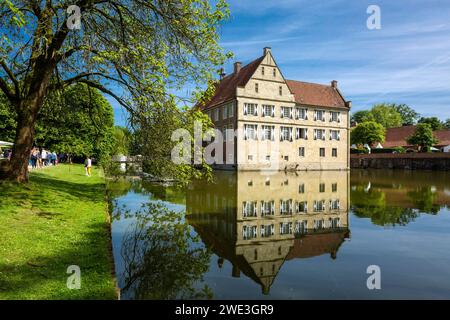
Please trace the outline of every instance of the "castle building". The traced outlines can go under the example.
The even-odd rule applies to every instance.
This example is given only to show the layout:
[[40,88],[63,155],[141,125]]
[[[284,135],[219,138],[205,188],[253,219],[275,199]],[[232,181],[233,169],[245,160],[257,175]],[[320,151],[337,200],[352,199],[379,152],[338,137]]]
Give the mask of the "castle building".
[[276,170],[348,170],[350,158],[349,151],[350,115],[351,101],[346,101],[341,93],[335,80],[328,85],[317,84],[285,79],[270,50],[266,46],[261,57],[244,66],[239,62],[234,63],[234,72],[226,76],[222,75],[212,99],[200,107],[202,111],[209,115],[215,127],[224,134],[224,142],[223,161],[217,161],[213,167],[226,169],[249,170],[271,169]]

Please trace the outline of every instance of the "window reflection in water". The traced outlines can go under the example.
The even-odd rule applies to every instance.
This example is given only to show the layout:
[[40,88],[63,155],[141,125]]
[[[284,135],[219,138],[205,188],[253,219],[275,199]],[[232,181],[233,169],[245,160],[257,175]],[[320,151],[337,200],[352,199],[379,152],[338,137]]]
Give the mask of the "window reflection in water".
[[[286,260],[312,257],[327,254],[335,260],[340,246],[350,235],[348,220],[349,188],[349,173],[342,171],[315,171],[317,172],[286,173],[282,172],[265,174],[260,172],[216,172],[215,183],[193,182],[190,186],[186,196],[187,219],[204,242],[219,258],[220,264],[227,259],[232,265],[232,276],[239,277],[241,272],[261,285],[262,293],[268,294],[277,274]],[[225,204],[215,206],[211,204],[211,199],[222,199]],[[309,208],[308,203],[314,204]]]

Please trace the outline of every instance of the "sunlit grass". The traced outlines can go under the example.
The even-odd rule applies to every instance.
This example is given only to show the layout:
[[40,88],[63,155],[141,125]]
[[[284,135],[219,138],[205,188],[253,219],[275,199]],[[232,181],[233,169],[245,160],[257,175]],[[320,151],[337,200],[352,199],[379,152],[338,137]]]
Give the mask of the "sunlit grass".
[[[94,168],[92,177],[85,177],[83,165],[60,165],[60,166],[47,168],[31,173],[30,182],[24,185],[18,185],[4,182],[0,183],[0,299],[116,299],[114,280],[112,274],[113,266],[110,249],[108,214],[108,206],[105,197],[105,182],[101,171]],[[81,290],[69,290],[66,285],[68,275],[66,272],[69,265],[78,265],[81,270]]]

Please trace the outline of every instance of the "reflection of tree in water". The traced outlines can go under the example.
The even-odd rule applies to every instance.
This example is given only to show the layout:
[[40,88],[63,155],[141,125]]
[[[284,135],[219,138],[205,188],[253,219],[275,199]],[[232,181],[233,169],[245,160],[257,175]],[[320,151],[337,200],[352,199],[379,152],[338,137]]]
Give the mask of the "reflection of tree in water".
[[[125,265],[123,274],[125,286],[122,290],[136,299],[189,299],[212,298],[212,294],[209,288],[202,284],[202,276],[208,269],[210,257],[210,252],[201,244],[200,239],[192,234],[191,227],[184,221],[184,212],[175,212],[168,209],[161,203],[149,203],[144,205],[140,211],[135,214],[137,221],[124,238],[121,253]],[[196,282],[203,285],[195,287]]]
[[436,204],[437,194],[433,192],[431,186],[423,186],[413,190],[407,192],[407,196],[411,199],[416,207],[422,212],[432,214],[437,214],[440,210],[440,205]]
[[372,223],[382,226],[390,225],[392,226],[399,225],[403,226],[415,220],[420,215],[417,211],[411,208],[405,208],[387,205],[385,193],[372,188],[373,189],[368,190],[363,186],[355,186],[351,193],[351,209],[356,216],[362,218],[370,218]]

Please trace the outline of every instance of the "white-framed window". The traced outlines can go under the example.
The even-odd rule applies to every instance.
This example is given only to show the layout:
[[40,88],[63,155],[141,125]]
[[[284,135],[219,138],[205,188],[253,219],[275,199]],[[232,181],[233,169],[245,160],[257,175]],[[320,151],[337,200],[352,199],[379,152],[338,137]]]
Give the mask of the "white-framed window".
[[321,121],[325,122],[325,111],[323,110],[315,110],[314,113],[314,120],[317,121]]
[[330,130],[330,140],[335,140],[339,141],[340,139],[340,130]]
[[234,116],[234,105],[232,102],[230,105],[229,103],[227,110],[227,114],[228,118],[230,118]]
[[329,227],[332,228],[340,228],[341,226],[340,218],[338,217],[336,218],[329,218]]
[[257,217],[257,201],[244,201],[243,204],[243,217]]
[[330,210],[339,210],[340,208],[340,200],[338,199],[332,199],[334,200],[330,200],[329,205]]
[[296,213],[307,213],[308,209],[308,202],[306,201],[298,201],[297,203],[296,201],[295,209]]
[[213,115],[213,119],[214,121],[218,121],[219,119],[219,108],[214,108],[216,109],[212,110]]
[[228,141],[233,141],[234,139],[234,129],[233,124],[230,124],[224,127],[225,131],[225,140]]
[[306,128],[296,128],[296,139],[302,139],[307,140],[308,138],[308,129]]
[[257,140],[257,125],[253,124],[244,124],[244,140]]
[[325,141],[326,137],[326,133],[325,129],[314,129],[314,140],[321,140]]
[[280,129],[280,141],[293,141],[292,136],[292,127],[287,127],[281,126]]
[[303,120],[308,120],[308,109],[306,108],[296,108],[296,119]]
[[341,118],[340,114],[341,114],[340,112],[332,111],[330,111],[330,122],[336,122],[340,123],[341,122]]
[[275,115],[275,106],[273,105],[262,105],[262,116],[264,117],[268,116],[270,117],[274,117]]
[[250,226],[244,225],[242,230],[243,234],[243,239],[246,240],[252,239],[257,237],[257,226]]
[[244,103],[244,115],[250,115],[257,116],[258,114],[258,106],[257,104],[249,103]]
[[313,223],[313,228],[316,230],[320,229],[324,229],[325,227],[325,223],[324,219],[319,219],[321,220],[314,220]]
[[299,147],[299,157],[305,157],[305,147]]
[[281,109],[281,118],[288,118],[292,119],[293,117],[293,109],[292,107],[288,107],[282,106]]
[[292,205],[292,199],[288,199],[290,200],[280,200],[280,214],[283,215],[288,215],[292,214],[293,210]]
[[321,200],[319,201],[315,200],[313,206],[314,213],[315,212],[321,212],[325,211],[326,207],[325,200]]
[[272,199],[272,201],[261,201],[261,215],[262,217],[267,216],[273,216],[275,212],[275,203]]
[[295,234],[303,234],[307,233],[307,220],[300,220],[302,221],[297,221],[295,225]]
[[275,233],[275,229],[274,224],[269,224],[271,225],[261,225],[260,229],[261,237],[264,238],[270,237],[274,235]]
[[269,140],[274,141],[274,136],[275,126],[263,125],[262,126],[262,135],[261,133],[262,140]]
[[280,234],[283,235],[288,234],[292,234],[292,222],[281,222],[280,225]]

